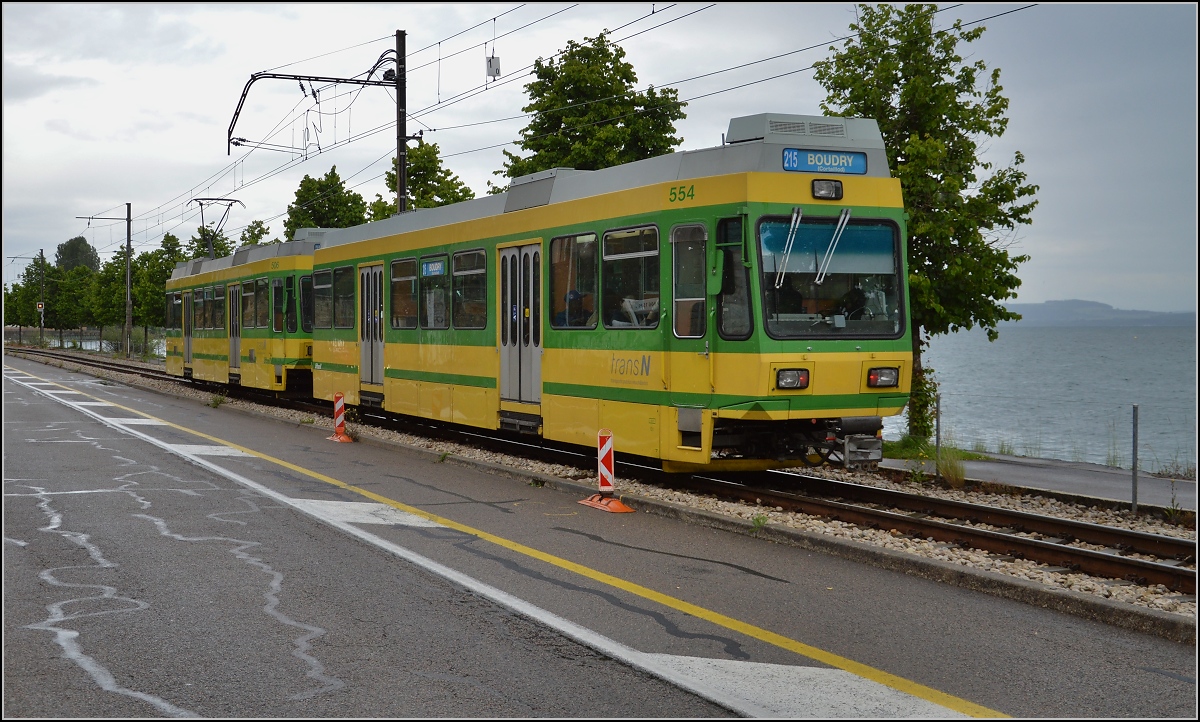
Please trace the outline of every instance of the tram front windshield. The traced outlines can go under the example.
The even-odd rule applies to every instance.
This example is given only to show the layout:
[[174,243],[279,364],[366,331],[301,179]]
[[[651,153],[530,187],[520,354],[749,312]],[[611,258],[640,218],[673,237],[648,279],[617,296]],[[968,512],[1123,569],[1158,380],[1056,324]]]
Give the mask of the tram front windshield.
[[838,218],[801,219],[797,224],[789,217],[768,217],[759,221],[758,236],[762,274],[763,314],[768,335],[778,338],[845,337],[899,337],[905,328],[899,273],[899,238],[897,226],[887,221],[848,220],[838,235]]

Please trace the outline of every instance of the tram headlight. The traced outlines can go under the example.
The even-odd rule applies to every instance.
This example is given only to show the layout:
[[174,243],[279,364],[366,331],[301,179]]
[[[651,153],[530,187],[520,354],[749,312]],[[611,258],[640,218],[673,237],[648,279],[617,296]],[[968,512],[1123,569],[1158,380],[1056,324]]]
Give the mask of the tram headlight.
[[838,180],[824,180],[818,179],[812,181],[812,194],[815,199],[838,200],[842,199],[843,195],[843,191],[842,182]]
[[806,369],[779,369],[776,375],[776,387],[780,389],[804,389],[808,387],[809,383],[809,371]]
[[868,387],[894,387],[898,385],[899,375],[899,369],[892,367],[885,367],[881,368],[873,368],[869,369],[867,381]]

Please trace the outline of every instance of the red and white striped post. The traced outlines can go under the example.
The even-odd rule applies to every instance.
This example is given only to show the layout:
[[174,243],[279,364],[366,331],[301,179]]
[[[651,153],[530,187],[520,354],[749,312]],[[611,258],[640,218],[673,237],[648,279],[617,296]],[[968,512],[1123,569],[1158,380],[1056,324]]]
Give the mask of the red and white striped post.
[[613,433],[607,429],[601,429],[598,433],[598,465],[599,493],[603,496],[612,496],[614,489],[613,481],[614,477]]
[[345,432],[345,420],[344,397],[343,393],[336,393],[334,401],[334,416],[335,434],[327,439],[345,443],[352,443],[353,439],[348,436]]
[[613,496],[614,490],[614,444],[612,431],[608,429],[600,429],[597,436],[598,458],[598,472],[599,492],[578,503],[611,512],[631,512],[635,511]]

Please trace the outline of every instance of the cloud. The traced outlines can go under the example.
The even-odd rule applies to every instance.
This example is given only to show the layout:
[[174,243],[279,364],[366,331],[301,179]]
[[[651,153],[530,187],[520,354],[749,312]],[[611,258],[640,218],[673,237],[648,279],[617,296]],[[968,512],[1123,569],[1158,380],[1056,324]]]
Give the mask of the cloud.
[[209,60],[225,53],[223,44],[206,36],[195,25],[179,17],[200,7],[183,5],[150,6],[132,5],[67,5],[34,3],[6,4],[3,9],[3,42],[6,59],[14,55],[43,61],[66,62],[85,60],[103,60],[118,64],[154,63],[163,64],[192,64]]
[[78,78],[42,73],[33,66],[19,65],[10,61],[6,58],[3,63],[3,100],[5,104],[16,103],[43,95],[59,89],[94,85],[98,82],[90,78]]

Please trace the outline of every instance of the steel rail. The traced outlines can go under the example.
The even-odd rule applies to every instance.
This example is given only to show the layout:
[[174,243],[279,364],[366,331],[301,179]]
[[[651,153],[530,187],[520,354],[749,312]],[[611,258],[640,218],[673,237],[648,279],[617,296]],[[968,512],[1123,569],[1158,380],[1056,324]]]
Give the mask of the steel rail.
[[768,486],[775,480],[783,484],[793,483],[808,491],[822,495],[881,505],[940,517],[966,520],[976,524],[983,523],[1017,532],[1042,534],[1063,540],[1072,540],[1179,561],[1194,561],[1196,556],[1196,541],[1080,521],[1065,519],[991,506],[951,500],[833,480],[802,474],[783,472],[769,472],[760,476]]
[[1162,585],[1185,594],[1195,594],[1197,572],[1168,563],[1126,557],[1113,552],[1090,550],[1066,545],[1063,540],[1053,541],[1035,539],[1014,534],[971,527],[965,524],[926,518],[924,512],[901,513],[842,502],[777,491],[716,478],[693,475],[682,482],[688,489],[832,519],[871,528],[892,530],[911,537],[937,541],[1061,567],[1062,571],[1081,572],[1095,576],[1130,581],[1144,585]]

